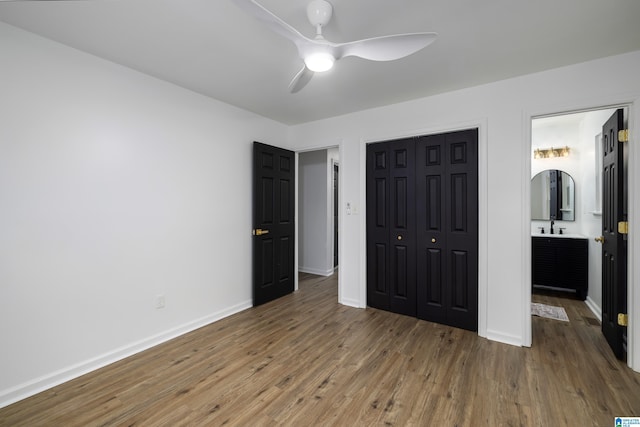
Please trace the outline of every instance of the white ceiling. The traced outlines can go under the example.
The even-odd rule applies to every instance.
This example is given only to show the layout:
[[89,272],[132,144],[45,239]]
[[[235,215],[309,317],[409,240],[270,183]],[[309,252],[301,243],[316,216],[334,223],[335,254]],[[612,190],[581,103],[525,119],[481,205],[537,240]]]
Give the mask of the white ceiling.
[[[418,53],[394,62],[372,62],[352,57],[344,58],[329,72],[316,75],[300,93],[290,95],[287,86],[302,64],[292,43],[270,31],[235,5],[233,0],[88,0],[70,1],[0,2],[0,20],[95,55],[286,124],[297,124],[390,104],[539,71],[640,49],[640,0],[331,0],[335,15],[323,34],[331,41],[341,42],[396,33],[431,31],[439,33],[437,41]],[[307,0],[260,0],[261,4],[309,37],[315,33],[305,18]]]

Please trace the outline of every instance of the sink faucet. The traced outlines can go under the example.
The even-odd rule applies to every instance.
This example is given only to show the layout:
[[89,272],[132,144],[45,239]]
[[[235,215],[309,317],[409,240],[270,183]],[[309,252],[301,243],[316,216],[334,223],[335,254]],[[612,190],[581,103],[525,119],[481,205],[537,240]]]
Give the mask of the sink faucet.
[[550,234],[554,234],[554,230],[553,225],[554,227],[554,220],[551,220],[550,223]]

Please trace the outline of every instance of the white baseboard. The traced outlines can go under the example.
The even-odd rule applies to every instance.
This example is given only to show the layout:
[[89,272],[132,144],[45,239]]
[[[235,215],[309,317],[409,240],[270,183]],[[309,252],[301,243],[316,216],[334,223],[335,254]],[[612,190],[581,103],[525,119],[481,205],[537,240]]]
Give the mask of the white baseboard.
[[334,268],[328,269],[329,270],[316,269],[318,268],[304,267],[302,266],[298,268],[299,272],[317,275],[326,276],[331,276],[335,272]]
[[487,334],[486,338],[490,340],[502,343],[522,347],[522,337],[491,330],[487,330]]
[[590,309],[600,322],[602,322],[602,312],[601,307],[600,307],[588,296],[585,301],[585,303],[588,307]]
[[365,308],[365,307],[361,305],[359,300],[351,299],[347,298],[343,298],[338,300],[338,302],[343,305],[356,308]]
[[150,337],[119,348],[104,354],[69,367],[48,374],[11,388],[0,391],[0,408],[4,407],[58,385],[143,351],[229,316],[252,307],[252,301],[246,301],[225,309]]

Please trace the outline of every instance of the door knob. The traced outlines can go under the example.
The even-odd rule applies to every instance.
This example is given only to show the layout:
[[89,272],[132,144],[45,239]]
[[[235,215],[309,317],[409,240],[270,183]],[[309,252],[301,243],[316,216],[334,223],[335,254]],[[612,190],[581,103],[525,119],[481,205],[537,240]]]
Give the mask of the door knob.
[[254,229],[252,234],[256,236],[259,236],[270,233],[269,232],[269,230],[263,229]]
[[432,238],[431,241],[432,243],[436,243],[436,239],[434,238]]
[[397,238],[397,240],[402,240],[402,236],[400,235],[398,235]]
[[599,236],[594,239],[595,241],[600,243],[603,244],[605,240],[604,236]]

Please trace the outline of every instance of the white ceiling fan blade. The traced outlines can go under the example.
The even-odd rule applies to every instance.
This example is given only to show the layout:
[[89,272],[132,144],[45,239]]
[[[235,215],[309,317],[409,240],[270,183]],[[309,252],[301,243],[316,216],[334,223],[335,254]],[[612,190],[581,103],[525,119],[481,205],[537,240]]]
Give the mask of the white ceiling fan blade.
[[0,2],[26,2],[43,1],[88,1],[86,0],[0,0]]
[[265,23],[271,30],[292,41],[298,46],[307,43],[311,43],[313,42],[298,31],[271,12],[259,4],[254,0],[234,0],[235,4],[242,9],[259,20]]
[[379,61],[390,61],[402,58],[412,54],[424,48],[433,42],[437,37],[437,33],[429,32],[417,33],[401,34],[378,37],[334,45],[334,50],[337,59],[348,56],[355,56],[370,60]]
[[304,65],[303,68],[298,72],[289,85],[289,89],[291,93],[296,93],[308,84],[314,74],[314,72],[310,70]]

